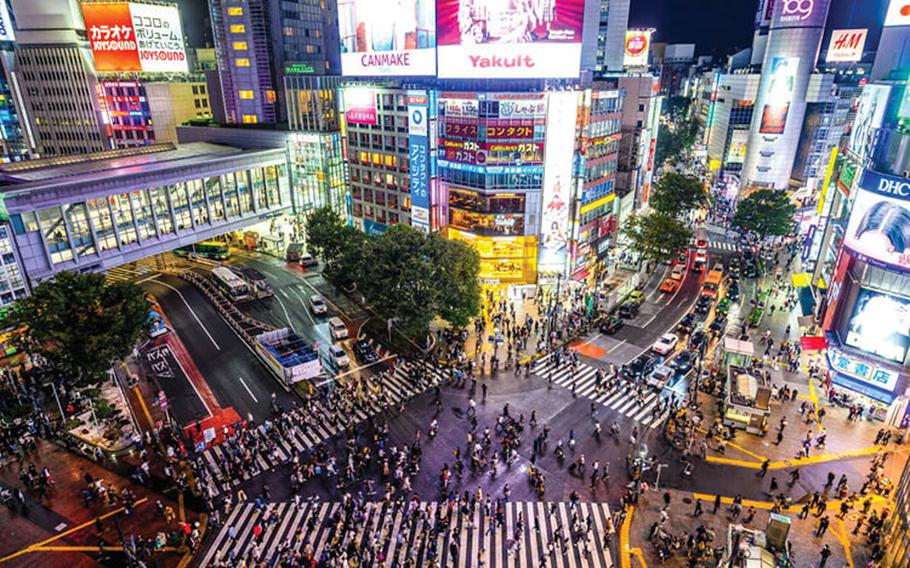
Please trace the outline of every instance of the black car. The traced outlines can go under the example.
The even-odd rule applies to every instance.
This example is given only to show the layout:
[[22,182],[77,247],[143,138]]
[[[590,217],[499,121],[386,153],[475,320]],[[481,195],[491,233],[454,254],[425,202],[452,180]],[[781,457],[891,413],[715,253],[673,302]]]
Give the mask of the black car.
[[690,334],[696,322],[696,315],[693,313],[687,313],[679,322],[676,329],[681,333],[686,334]]
[[693,333],[689,341],[689,349],[695,351],[699,351],[703,350],[705,346],[707,341],[707,335],[703,330],[699,330]]
[[713,300],[711,297],[702,295],[704,296],[700,296],[695,305],[695,311],[702,314],[706,314],[710,310]]
[[623,318],[631,319],[637,316],[640,310],[640,304],[636,302],[627,301],[620,306],[618,310],[619,315]]
[[739,285],[735,282],[731,282],[727,289],[726,296],[732,301],[738,300],[739,296]]
[[640,379],[650,374],[657,365],[659,360],[658,356],[652,353],[644,353],[622,368],[623,376],[633,379]]
[[686,350],[677,355],[670,363],[670,367],[676,371],[678,375],[683,375],[693,368],[695,361],[695,356],[693,352]]
[[611,335],[617,331],[623,326],[625,322],[623,318],[615,315],[611,315],[604,320],[600,327],[600,331],[605,334]]
[[719,319],[715,318],[709,326],[709,330],[714,333],[717,334],[721,333],[725,328],[726,324],[725,319]]
[[378,359],[378,355],[367,340],[359,340],[353,343],[353,350],[356,358],[363,364],[370,364],[375,363]]

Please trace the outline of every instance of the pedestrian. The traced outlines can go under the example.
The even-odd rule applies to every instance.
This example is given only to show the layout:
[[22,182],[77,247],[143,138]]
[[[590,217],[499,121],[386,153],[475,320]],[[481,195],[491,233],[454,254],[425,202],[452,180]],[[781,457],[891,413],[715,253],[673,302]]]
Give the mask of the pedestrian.
[[828,528],[830,522],[826,514],[819,520],[819,524],[815,534],[816,537],[820,538],[824,535]]
[[768,471],[770,464],[770,460],[766,459],[762,462],[762,464],[760,470],[759,476],[763,478],[764,478]]
[[721,498],[719,494],[715,496],[715,497],[712,514],[716,514],[720,507],[721,503]]
[[826,543],[822,549],[820,553],[820,557],[819,568],[824,568],[828,560],[832,553],[829,544]]
[[701,516],[703,512],[702,507],[702,503],[700,499],[696,498],[695,501],[695,509],[693,513],[693,516],[697,518]]

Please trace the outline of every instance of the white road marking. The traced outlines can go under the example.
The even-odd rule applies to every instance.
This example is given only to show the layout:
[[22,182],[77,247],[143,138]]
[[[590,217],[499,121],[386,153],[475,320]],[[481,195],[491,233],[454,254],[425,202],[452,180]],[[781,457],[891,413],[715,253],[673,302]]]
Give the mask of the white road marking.
[[254,402],[258,403],[258,400],[252,392],[242,377],[238,377],[241,383],[251,397],[254,401]]
[[211,409],[206,403],[204,399],[194,383],[193,382],[180,361],[175,355],[173,358],[177,363],[187,380],[190,384],[200,401],[205,408],[208,416],[210,417],[213,415]]
[[[280,298],[276,296],[276,298],[281,306],[284,312],[287,321],[290,328],[293,330],[293,325],[287,309],[285,305]],[[283,290],[281,292],[287,297]]]
[[166,283],[157,280],[153,280],[155,284],[161,285],[175,292],[181,299],[185,305],[217,350],[221,350],[220,346],[217,343],[207,329],[203,324],[197,314],[193,309],[180,291],[176,288]]
[[157,273],[153,274],[153,275],[137,281],[136,283],[139,284],[143,283],[147,281],[153,280],[159,276],[160,274]]
[[285,290],[284,289],[280,289],[278,290],[284,297],[289,299],[289,297]]
[[626,343],[627,343],[627,340],[622,340],[622,341],[607,351],[608,353],[612,353],[613,352]]

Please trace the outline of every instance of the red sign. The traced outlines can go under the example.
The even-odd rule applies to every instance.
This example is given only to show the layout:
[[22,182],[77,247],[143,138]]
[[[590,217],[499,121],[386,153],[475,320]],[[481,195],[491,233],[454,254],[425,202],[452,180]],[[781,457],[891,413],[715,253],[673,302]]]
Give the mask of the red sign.
[[477,138],[478,133],[478,126],[475,124],[465,124],[446,122],[444,130],[446,136]]
[[89,38],[97,71],[141,71],[142,69],[129,3],[96,4],[87,3],[82,5],[83,16],[86,28],[89,32]]
[[782,105],[765,105],[762,116],[759,132],[765,134],[783,134],[785,129],[789,107],[789,103]]
[[534,132],[534,128],[530,126],[487,126],[486,131],[486,137],[489,139],[528,139],[533,138]]

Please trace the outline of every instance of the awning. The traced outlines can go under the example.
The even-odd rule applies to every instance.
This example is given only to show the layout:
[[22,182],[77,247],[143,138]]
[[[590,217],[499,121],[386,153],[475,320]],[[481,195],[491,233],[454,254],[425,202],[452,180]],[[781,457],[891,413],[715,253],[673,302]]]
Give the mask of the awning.
[[872,387],[843,374],[832,370],[831,372],[832,382],[851,391],[858,393],[880,402],[890,405],[896,398],[895,394],[886,392]]
[[724,339],[724,351],[728,353],[735,353],[745,355],[750,357],[754,356],[754,347],[752,342],[739,340],[733,337],[725,336]]
[[826,349],[828,345],[826,337],[822,336],[803,336],[800,340],[803,351],[816,351]]
[[798,288],[807,287],[811,285],[811,275],[808,273],[796,273],[791,276],[792,285]]

